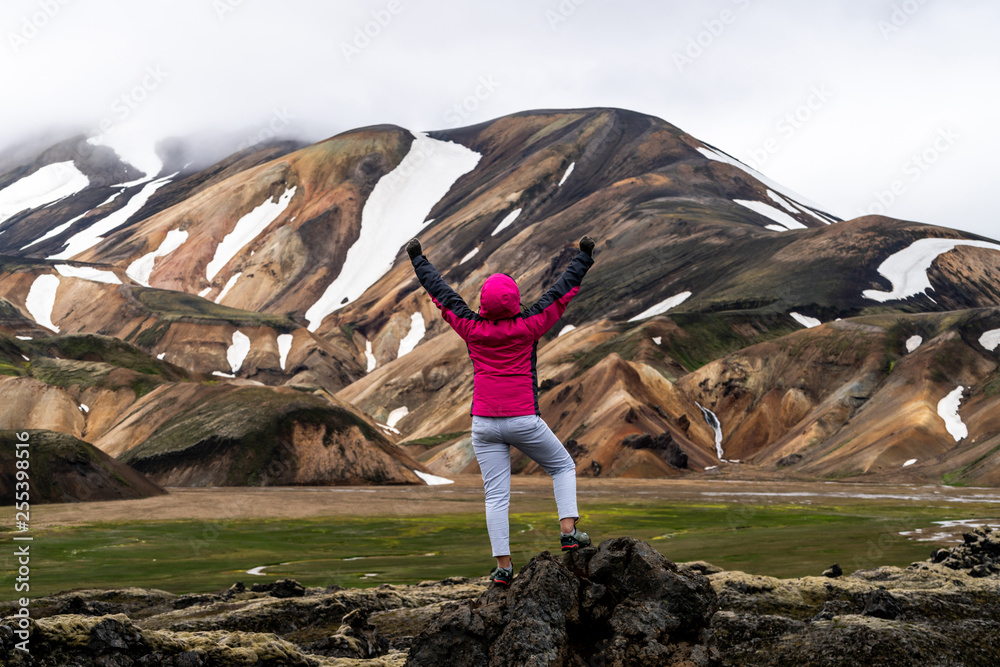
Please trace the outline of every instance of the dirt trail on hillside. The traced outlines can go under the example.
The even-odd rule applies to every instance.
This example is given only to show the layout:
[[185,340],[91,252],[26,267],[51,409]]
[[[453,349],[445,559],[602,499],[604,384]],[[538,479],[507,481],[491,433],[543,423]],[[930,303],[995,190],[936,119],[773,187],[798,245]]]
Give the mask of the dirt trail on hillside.
[[[256,487],[168,488],[169,494],[145,499],[63,504],[34,505],[31,526],[37,529],[104,521],[223,520],[266,518],[305,518],[327,516],[408,516],[483,512],[483,491],[480,477],[460,474],[451,485],[380,487]],[[581,479],[577,480],[580,503],[584,511],[588,502],[603,504],[642,504],[663,502],[831,505],[876,504],[925,506],[931,503],[944,507],[971,504],[994,506],[1000,516],[1000,494],[995,489],[922,485],[883,485],[812,481],[767,481],[722,479],[674,480]],[[515,476],[512,480],[512,513],[554,510],[551,481],[542,476]],[[10,525],[13,520],[13,507],[0,507],[0,525]]]

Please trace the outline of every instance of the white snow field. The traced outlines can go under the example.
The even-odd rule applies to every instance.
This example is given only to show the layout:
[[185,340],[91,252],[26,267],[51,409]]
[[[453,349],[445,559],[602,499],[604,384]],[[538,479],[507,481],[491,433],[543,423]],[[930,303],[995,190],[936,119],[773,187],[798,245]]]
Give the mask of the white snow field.
[[568,167],[559,181],[558,186],[562,186],[573,172],[575,167],[575,160]]
[[979,338],[979,342],[981,346],[990,351],[996,350],[1000,344],[1000,329],[994,329],[983,333]]
[[690,291],[686,291],[670,297],[658,303],[639,314],[629,319],[628,322],[632,322],[652,317],[664,313],[686,301],[692,294]]
[[948,433],[958,442],[968,436],[968,431],[966,426],[959,415],[959,409],[964,389],[961,385],[940,400],[937,406],[938,415],[944,420]]
[[142,256],[131,263],[126,270],[126,274],[141,285],[148,287],[154,265],[157,258],[166,256],[180,247],[188,238],[188,232],[177,229],[169,231],[157,249]]
[[163,360],[165,356],[166,353],[164,352],[160,352],[162,353],[157,354],[156,358],[159,360]]
[[803,315],[796,312],[789,312],[788,315],[794,319],[804,327],[809,328],[820,326],[823,323],[818,319]]
[[707,422],[713,429],[715,436],[715,445],[717,454],[717,458],[721,461],[725,461],[723,448],[722,444],[723,438],[721,423],[715,413],[696,402],[696,404],[702,412]]
[[[800,222],[783,211],[766,203],[752,200],[743,200],[733,199],[735,203],[750,209],[778,223],[786,229],[807,229],[807,226]],[[771,229],[770,224],[767,228]]]
[[412,471],[428,485],[445,485],[454,483],[454,481],[449,479],[416,470]]
[[377,360],[373,354],[371,341],[366,339],[366,346],[365,353],[367,364],[366,372],[370,372],[376,368],[377,364]]
[[305,313],[311,331],[315,331],[326,316],[359,297],[390,270],[401,246],[420,231],[433,206],[445,196],[459,177],[475,168],[481,158],[480,154],[456,143],[431,139],[422,133],[414,132],[414,140],[407,154],[396,168],[378,181],[364,204],[359,237],[348,251],[340,272],[318,300]]
[[208,293],[212,291],[213,287],[209,286],[199,291],[198,296],[204,298]]
[[1000,245],[990,242],[958,239],[924,238],[916,241],[906,248],[891,255],[880,264],[877,271],[890,281],[893,287],[891,291],[864,290],[862,294],[865,298],[881,302],[908,298],[925,292],[931,288],[927,272],[937,257],[959,246],[969,246],[996,250],[1000,251]]
[[140,210],[157,190],[167,184],[176,173],[163,178],[149,182],[120,209],[108,215],[70,238],[65,244],[65,249],[61,252],[46,258],[51,260],[60,259],[68,259],[96,245],[103,240],[103,235],[112,231],[126,222],[135,213]]
[[473,257],[478,253],[479,249],[480,248],[476,247],[464,256],[458,264],[462,264],[469,260]]
[[94,267],[76,267],[64,264],[54,266],[58,273],[63,276],[110,284],[122,284],[122,281],[111,271],[98,269]]
[[[59,225],[48,232],[41,237],[22,247],[21,250],[24,250],[32,246],[61,234],[76,222],[96,209],[91,209]],[[106,200],[95,208],[99,208],[111,202],[121,194],[121,190],[112,195]]]
[[279,334],[276,339],[279,355],[280,369],[285,371],[287,359],[292,347],[293,339],[293,334]]
[[819,205],[799,195],[736,159],[718,150],[713,149],[703,145],[696,150],[709,159],[727,163],[742,170],[766,186],[793,201],[818,210],[823,210]]
[[906,340],[905,345],[907,352],[911,353],[917,349],[921,345],[923,341],[922,337],[918,335],[914,335]]
[[250,350],[251,344],[250,338],[238,330],[233,333],[231,346],[227,350],[227,360],[231,367],[231,372],[235,374],[240,369]]
[[408,408],[406,406],[402,406],[391,411],[387,417],[386,426],[391,428],[395,428],[396,424],[407,415],[409,414]]
[[523,208],[517,208],[506,215],[490,235],[495,236],[501,231],[512,224],[520,214]]
[[801,211],[796,208],[787,200],[770,189],[766,189],[766,194],[774,201],[791,213],[798,213]]
[[658,346],[662,344],[662,339],[661,335],[656,337],[652,337],[651,340]]
[[116,127],[102,135],[92,137],[87,140],[91,145],[104,145],[114,150],[121,160],[135,167],[144,173],[144,177],[125,185],[133,185],[156,176],[163,168],[163,162],[157,154],[155,148],[155,144],[147,141],[137,134],[129,132],[128,128]]
[[231,231],[222,240],[216,248],[213,258],[206,267],[206,278],[210,283],[221,269],[247,245],[263,232],[266,228],[284,212],[295,193],[297,188],[293,187],[284,192],[275,203],[270,197],[238,220]]
[[397,358],[405,355],[413,350],[421,340],[426,332],[425,320],[419,311],[411,314],[411,322],[409,331],[399,343]]
[[571,324],[567,324],[561,329],[557,335],[559,337],[572,331],[577,327]]
[[222,290],[219,294],[214,301],[218,304],[226,295],[230,291],[242,274],[242,272],[238,272],[229,278]]
[[0,190],[0,225],[13,216],[23,211],[40,207],[80,192],[90,184],[89,178],[77,169],[71,160],[47,165]]
[[51,318],[57,291],[60,282],[59,277],[53,274],[43,274],[36,278],[29,289],[24,305],[35,322],[58,333],[60,328],[52,322]]
[[902,467],[906,467],[910,466],[914,464],[919,460],[917,459],[910,459],[908,460],[902,464]]

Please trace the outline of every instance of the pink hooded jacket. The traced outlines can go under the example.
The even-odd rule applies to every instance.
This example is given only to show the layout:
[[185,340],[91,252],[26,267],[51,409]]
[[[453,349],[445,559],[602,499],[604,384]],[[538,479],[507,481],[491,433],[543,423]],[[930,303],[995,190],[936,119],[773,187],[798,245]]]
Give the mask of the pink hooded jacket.
[[578,291],[584,276],[593,263],[592,257],[581,250],[562,275],[537,303],[521,312],[519,290],[514,280],[505,274],[492,274],[481,287],[480,314],[474,313],[460,296],[449,287],[435,267],[422,254],[411,260],[416,274],[445,319],[466,343],[474,366],[474,389],[471,415],[499,417],[539,414],[536,357],[537,342],[556,323]]

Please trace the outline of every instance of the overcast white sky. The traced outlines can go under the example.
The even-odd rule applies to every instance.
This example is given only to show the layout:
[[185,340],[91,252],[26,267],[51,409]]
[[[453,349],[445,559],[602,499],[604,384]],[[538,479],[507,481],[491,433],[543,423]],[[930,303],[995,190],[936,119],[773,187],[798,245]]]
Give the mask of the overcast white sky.
[[730,153],[843,218],[873,211],[998,237],[995,163],[1000,143],[1000,3],[995,0],[715,0],[706,2],[601,0],[506,0],[502,1],[364,0],[337,3],[307,0],[6,0],[0,10],[0,90],[4,90],[0,147],[58,125],[95,129],[107,118],[114,134],[153,140],[201,131],[228,132],[250,142],[269,126],[313,140],[367,124],[392,123],[419,130],[443,129],[529,109],[615,106],[655,115]]

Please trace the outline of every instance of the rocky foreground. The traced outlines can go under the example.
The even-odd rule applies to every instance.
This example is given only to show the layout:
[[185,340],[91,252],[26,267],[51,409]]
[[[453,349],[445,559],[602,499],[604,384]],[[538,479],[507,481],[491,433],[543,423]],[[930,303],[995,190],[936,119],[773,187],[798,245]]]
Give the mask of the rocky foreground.
[[615,538],[581,551],[555,556],[545,551],[522,567],[509,590],[489,587],[485,579],[452,579],[409,586],[383,585],[374,589],[305,588],[290,579],[248,588],[239,583],[222,593],[178,595],[152,589],[77,590],[31,601],[29,654],[17,649],[19,624],[11,604],[0,606],[0,663],[12,666],[271,666],[608,665],[893,665],[1000,665],[1000,536],[984,528],[965,535],[965,543],[905,568],[881,567],[842,576],[836,566],[822,576],[784,579],[722,571],[705,562],[674,564],[646,543],[630,538]]

